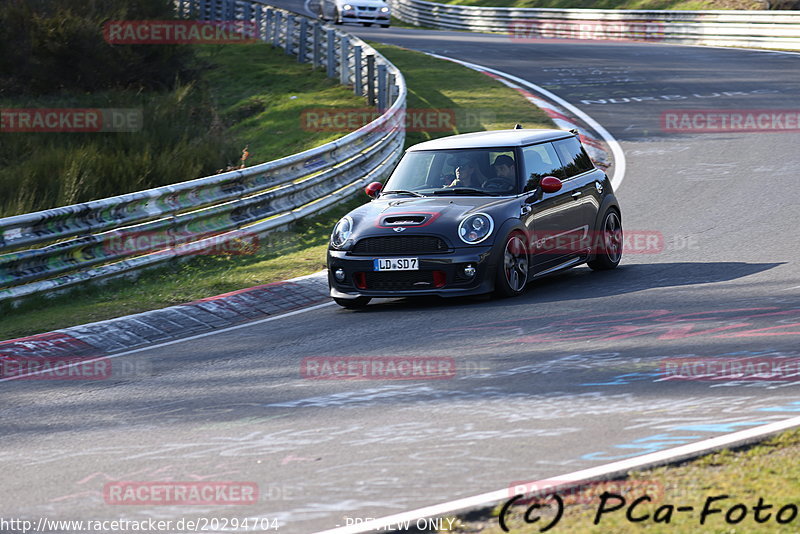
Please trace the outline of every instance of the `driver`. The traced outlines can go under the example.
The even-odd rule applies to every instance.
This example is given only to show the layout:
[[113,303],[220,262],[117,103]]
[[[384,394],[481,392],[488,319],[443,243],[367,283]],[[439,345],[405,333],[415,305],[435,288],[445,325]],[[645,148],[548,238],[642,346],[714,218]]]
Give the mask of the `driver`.
[[515,166],[513,158],[507,155],[498,155],[491,166],[495,169],[496,178],[493,180],[501,181],[506,184],[507,189],[512,189],[516,183],[516,177]]
[[469,158],[461,156],[455,163],[455,179],[445,187],[452,187],[481,188],[483,183],[483,178],[473,162]]

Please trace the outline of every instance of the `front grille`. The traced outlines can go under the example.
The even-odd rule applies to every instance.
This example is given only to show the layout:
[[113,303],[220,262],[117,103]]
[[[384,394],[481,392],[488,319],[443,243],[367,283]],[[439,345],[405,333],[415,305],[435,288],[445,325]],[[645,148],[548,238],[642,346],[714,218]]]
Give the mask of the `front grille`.
[[433,271],[396,271],[392,272],[364,272],[366,285],[366,289],[370,290],[381,291],[421,290],[434,288],[435,286]]
[[387,236],[385,237],[374,237],[362,239],[356,243],[352,251],[355,254],[415,254],[438,253],[446,252],[448,248],[446,244],[442,239],[432,236]]

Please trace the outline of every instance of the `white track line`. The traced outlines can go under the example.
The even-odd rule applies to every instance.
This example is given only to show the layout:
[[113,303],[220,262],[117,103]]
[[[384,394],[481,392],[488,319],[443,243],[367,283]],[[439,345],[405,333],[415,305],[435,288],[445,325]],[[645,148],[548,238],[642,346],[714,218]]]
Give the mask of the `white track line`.
[[[175,344],[198,339],[256,325],[273,321],[330,306],[334,304],[332,301],[313,306],[296,310],[280,315],[268,317],[263,319],[245,323],[184,338],[169,341],[153,345],[146,346],[119,353],[115,353],[95,358],[91,360],[81,360],[77,362],[63,367],[63,369],[68,369],[80,365],[84,365],[92,362],[110,359],[159,348]],[[45,370],[21,375],[0,379],[0,383],[15,380],[21,379],[50,371]]]
[[569,102],[549,91],[537,85],[505,72],[480,65],[437,54],[426,52],[426,54],[436,58],[454,62],[475,70],[482,70],[513,81],[530,89],[556,102],[573,113],[596,131],[610,147],[613,155],[614,171],[611,182],[615,191],[621,186],[626,170],[626,159],[623,151],[618,141],[601,125],[589,115]]
[[[633,458],[546,479],[536,482],[525,483],[530,487],[546,487],[555,489],[572,485],[576,482],[583,482],[617,473],[624,473],[632,469],[638,469],[652,465],[658,465],[742,443],[795,427],[800,425],[800,417],[795,417],[786,420],[741,431]],[[479,507],[507,500],[512,496],[507,487],[502,489],[398,514],[376,519],[356,525],[346,526],[319,532],[316,534],[358,534],[388,527],[402,522],[437,516],[451,515],[455,512],[466,509]]]

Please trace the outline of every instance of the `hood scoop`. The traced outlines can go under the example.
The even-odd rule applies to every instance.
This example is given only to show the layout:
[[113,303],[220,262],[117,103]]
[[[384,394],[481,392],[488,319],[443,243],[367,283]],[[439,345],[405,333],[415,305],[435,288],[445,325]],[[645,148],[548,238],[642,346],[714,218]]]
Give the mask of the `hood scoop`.
[[424,224],[430,217],[430,215],[424,214],[403,214],[399,215],[393,215],[385,216],[381,222],[381,226],[412,226]]

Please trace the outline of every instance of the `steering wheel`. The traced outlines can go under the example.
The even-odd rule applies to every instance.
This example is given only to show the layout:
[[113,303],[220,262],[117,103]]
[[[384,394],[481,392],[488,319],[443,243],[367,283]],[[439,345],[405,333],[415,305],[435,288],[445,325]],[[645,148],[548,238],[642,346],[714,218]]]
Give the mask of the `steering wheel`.
[[486,189],[498,191],[504,191],[509,189],[509,184],[505,180],[497,178],[493,178],[486,181],[483,187]]

